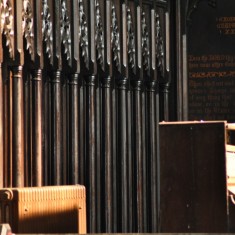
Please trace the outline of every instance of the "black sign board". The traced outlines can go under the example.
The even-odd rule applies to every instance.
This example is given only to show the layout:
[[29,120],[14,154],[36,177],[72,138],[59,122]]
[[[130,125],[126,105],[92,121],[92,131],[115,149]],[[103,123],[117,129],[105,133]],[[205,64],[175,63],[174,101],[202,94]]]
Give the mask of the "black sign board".
[[229,122],[235,122],[235,0],[193,0],[189,2],[187,17],[187,27],[188,49],[188,108],[189,120],[226,120]]

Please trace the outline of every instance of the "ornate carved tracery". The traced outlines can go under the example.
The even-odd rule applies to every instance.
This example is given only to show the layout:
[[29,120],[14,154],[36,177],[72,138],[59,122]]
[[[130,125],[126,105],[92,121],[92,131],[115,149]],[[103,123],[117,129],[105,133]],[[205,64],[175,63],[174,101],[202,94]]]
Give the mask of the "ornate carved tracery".
[[64,46],[64,54],[66,55],[66,59],[69,60],[71,57],[71,27],[68,15],[68,11],[67,9],[66,2],[65,0],[61,0],[61,37],[62,43]]
[[115,63],[116,67],[120,68],[120,37],[117,18],[115,7],[115,6],[112,2],[111,11],[112,15],[111,18],[112,22],[111,26],[112,28],[111,35],[111,39],[113,54],[113,59]]
[[155,38],[156,42],[156,54],[157,62],[157,66],[162,76],[163,76],[164,68],[164,43],[162,35],[161,27],[160,22],[160,18],[158,14],[155,15],[156,23],[156,34]]
[[5,35],[6,39],[6,45],[9,49],[9,53],[11,58],[13,57],[13,46],[14,28],[13,26],[14,24],[13,10],[12,8],[11,1],[9,0],[1,0],[1,7],[0,5],[1,13],[1,29],[3,34]]
[[31,4],[29,0],[24,0],[23,3],[23,30],[24,36],[26,40],[26,48],[32,56],[33,53],[33,49],[34,47],[33,43],[34,39],[33,24],[33,13]]
[[53,31],[50,11],[47,0],[43,0],[42,2],[43,6],[42,17],[42,29],[43,37],[46,47],[46,53],[47,53],[50,60],[51,61],[52,61],[53,45]]
[[100,8],[100,4],[98,0],[95,0],[95,4],[96,20],[95,37],[97,52],[97,59],[101,66],[103,66],[104,62],[104,38],[103,27],[101,15]]
[[135,67],[135,53],[136,55],[135,46],[135,37],[133,25],[131,13],[131,11],[129,7],[127,7],[127,38],[128,54],[129,64],[132,69]]
[[[202,0],[192,0],[190,4],[189,2],[189,7],[187,13],[187,20],[191,21],[191,17],[193,12],[197,9],[199,4]],[[217,6],[217,0],[206,0],[208,1],[208,5],[214,8]]]
[[79,0],[79,15],[80,19],[79,32],[80,41],[81,51],[82,56],[87,67],[88,67],[88,29],[86,17],[84,10],[83,0]]
[[149,68],[149,64],[150,60],[149,55],[150,57],[149,46],[149,35],[148,28],[146,22],[146,18],[144,10],[142,13],[142,50],[143,62],[143,66],[144,70],[148,70]]

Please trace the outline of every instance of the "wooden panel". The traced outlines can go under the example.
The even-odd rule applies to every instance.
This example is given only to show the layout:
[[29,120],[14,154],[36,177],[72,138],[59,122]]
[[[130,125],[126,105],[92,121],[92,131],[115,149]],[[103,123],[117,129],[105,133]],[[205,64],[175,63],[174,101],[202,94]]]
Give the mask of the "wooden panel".
[[[168,10],[167,0],[94,0],[90,1],[82,0],[45,0],[41,1],[29,0],[20,1],[12,0],[3,0],[1,13],[2,23],[0,27],[3,35],[0,39],[0,62],[2,66],[0,86],[0,109],[3,115],[0,119],[0,137],[3,143],[3,149],[0,148],[0,186],[6,187],[59,185],[68,184],[84,184],[87,191],[87,210],[88,232],[100,233],[127,232],[158,232],[157,175],[158,174],[157,157],[159,153],[159,132],[158,125],[160,113],[164,111],[164,116],[168,116],[168,88],[163,85],[169,82],[166,70],[167,47],[166,38],[166,22],[165,15]],[[159,108],[159,96],[162,100],[163,109]]]
[[225,122],[189,122],[187,123],[162,123],[160,126],[160,183],[160,232],[227,232],[227,209],[226,186],[225,155]]
[[235,208],[234,199],[234,195],[231,195],[229,199],[229,232],[233,232],[234,234],[235,230]]

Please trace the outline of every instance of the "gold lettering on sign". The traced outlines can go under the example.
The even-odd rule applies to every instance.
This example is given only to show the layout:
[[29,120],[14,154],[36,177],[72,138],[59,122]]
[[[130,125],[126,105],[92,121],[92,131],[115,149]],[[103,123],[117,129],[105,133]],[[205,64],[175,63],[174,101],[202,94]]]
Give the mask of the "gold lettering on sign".
[[235,17],[233,16],[229,17],[220,17],[216,18],[216,26],[217,30],[221,33],[219,34],[228,35],[234,35],[235,33]]
[[[199,56],[189,55],[188,60],[189,74],[189,78],[217,78],[215,77],[221,78],[225,78],[234,77],[235,75],[235,56],[233,55],[222,55],[217,54],[213,55],[203,55]],[[195,68],[195,73],[194,71]]]
[[[189,78],[188,82],[189,88],[189,116],[190,120],[222,120],[235,121],[235,104],[233,100],[235,96],[235,55],[219,54],[205,54],[203,55],[189,55],[188,58]],[[226,19],[220,19],[220,22],[225,21],[229,21],[235,20],[235,16],[234,19],[230,18]]]

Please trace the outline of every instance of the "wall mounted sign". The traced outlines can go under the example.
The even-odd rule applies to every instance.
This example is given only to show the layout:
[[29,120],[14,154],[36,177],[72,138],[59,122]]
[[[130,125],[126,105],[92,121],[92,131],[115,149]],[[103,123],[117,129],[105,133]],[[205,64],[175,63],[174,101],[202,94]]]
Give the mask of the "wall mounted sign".
[[235,95],[235,10],[235,1],[233,0],[202,1],[198,0],[194,0],[189,3],[187,15],[188,45],[188,110],[189,120],[226,120],[229,122],[235,122],[235,103],[234,99]]

